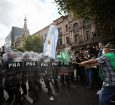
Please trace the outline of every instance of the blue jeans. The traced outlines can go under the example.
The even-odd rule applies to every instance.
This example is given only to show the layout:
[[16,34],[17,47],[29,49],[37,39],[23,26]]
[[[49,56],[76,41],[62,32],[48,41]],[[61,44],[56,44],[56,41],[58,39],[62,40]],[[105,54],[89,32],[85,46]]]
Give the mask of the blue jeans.
[[103,86],[101,90],[101,93],[99,95],[99,105],[109,105],[109,101],[114,97],[115,97],[115,86]]
[[91,69],[87,70],[86,70],[87,82],[89,83],[89,87],[92,87],[93,83],[93,70]]

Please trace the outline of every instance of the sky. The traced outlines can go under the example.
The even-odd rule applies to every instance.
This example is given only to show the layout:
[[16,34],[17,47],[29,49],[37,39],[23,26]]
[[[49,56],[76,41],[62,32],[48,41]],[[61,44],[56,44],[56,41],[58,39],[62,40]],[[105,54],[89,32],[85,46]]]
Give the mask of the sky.
[[53,22],[53,20],[57,19],[61,16],[58,14],[58,10],[56,4],[55,5],[54,0],[0,0],[0,47],[4,45],[5,41],[5,37],[10,33],[12,26],[17,26],[15,27],[23,28],[25,15],[26,15],[27,21],[27,25],[30,32],[30,34],[36,33],[36,32],[45,27]]

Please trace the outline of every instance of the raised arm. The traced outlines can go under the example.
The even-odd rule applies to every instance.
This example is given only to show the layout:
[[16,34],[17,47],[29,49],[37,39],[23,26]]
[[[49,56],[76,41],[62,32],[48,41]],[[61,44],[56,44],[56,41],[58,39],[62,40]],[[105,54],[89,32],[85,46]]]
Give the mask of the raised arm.
[[80,63],[80,65],[85,65],[83,66],[92,65],[97,65],[97,63],[98,63],[96,59],[90,59],[92,60],[85,61]]

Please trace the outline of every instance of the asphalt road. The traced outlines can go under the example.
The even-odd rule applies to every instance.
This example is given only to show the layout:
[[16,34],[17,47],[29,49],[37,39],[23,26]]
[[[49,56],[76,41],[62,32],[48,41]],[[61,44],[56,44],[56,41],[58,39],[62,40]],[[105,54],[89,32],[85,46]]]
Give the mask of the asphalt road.
[[[80,84],[74,85],[74,84],[70,87],[72,88],[61,87],[60,85],[59,93],[56,94],[53,90],[54,98],[54,99],[55,100],[51,101],[49,95],[48,97],[47,90],[46,92],[43,88],[40,94],[40,98],[39,99],[34,105],[98,105],[98,95],[96,94],[97,90],[98,89],[88,90],[85,85]],[[30,103],[30,102],[26,100],[25,104],[23,105],[33,105],[31,104]]]

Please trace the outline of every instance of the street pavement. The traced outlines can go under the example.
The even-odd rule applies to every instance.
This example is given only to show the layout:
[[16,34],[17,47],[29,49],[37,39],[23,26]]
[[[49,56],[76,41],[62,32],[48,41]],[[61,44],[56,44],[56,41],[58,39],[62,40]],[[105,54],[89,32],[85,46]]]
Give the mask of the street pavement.
[[[55,93],[53,88],[54,100],[52,101],[51,102],[50,98],[47,93],[47,88],[45,91],[42,86],[42,92],[41,90],[39,101],[38,99],[36,103],[33,104],[36,105],[98,105],[98,95],[96,94],[97,90],[97,89],[88,90],[85,85],[81,84],[73,84],[72,83],[71,88],[61,87],[60,85],[59,92],[60,93]],[[33,105],[28,101],[26,100],[24,105]]]

